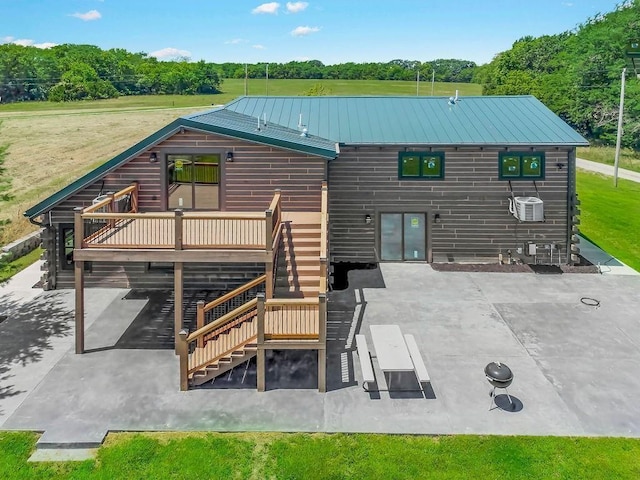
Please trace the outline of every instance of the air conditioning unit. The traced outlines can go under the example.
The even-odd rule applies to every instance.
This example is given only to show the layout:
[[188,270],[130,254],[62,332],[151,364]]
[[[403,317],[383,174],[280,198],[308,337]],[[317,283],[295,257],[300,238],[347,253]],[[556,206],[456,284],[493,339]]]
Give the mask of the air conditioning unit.
[[[99,195],[92,200],[92,205],[95,205],[109,198],[109,195]],[[95,211],[97,213],[103,213],[107,212],[107,208],[108,207],[104,206]]]
[[540,222],[544,221],[544,211],[543,202],[540,198],[534,197],[514,197],[510,205],[510,212],[522,222]]

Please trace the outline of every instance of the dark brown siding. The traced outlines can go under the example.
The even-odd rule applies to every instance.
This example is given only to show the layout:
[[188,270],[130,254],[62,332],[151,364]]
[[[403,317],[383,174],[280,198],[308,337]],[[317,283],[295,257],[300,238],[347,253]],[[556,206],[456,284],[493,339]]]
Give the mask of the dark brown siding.
[[[282,210],[295,211],[320,210],[321,183],[326,177],[326,160],[318,157],[240,140],[228,137],[187,130],[176,134],[136,157],[57,206],[44,218],[58,229],[60,223],[73,223],[73,211],[75,207],[85,207],[91,205],[92,200],[101,193],[114,192],[126,187],[136,180],[139,185],[139,211],[161,211],[165,205],[162,174],[166,155],[173,153],[219,153],[221,157],[221,210],[232,211],[263,211],[267,209],[276,188],[282,189]],[[86,286],[106,286],[158,288],[172,288],[172,275],[146,271],[144,264],[119,265],[107,263],[93,266],[92,272],[86,275]],[[185,287],[198,289],[203,284],[214,282],[215,270],[211,265],[203,267],[190,278],[185,272]],[[56,280],[56,288],[73,288],[73,271],[59,271]],[[219,274],[221,284],[226,285],[229,276],[228,267],[221,266]],[[159,153],[157,163],[149,163],[150,150]],[[234,153],[233,162],[224,162],[228,150]],[[54,266],[56,261],[50,261],[49,265]],[[58,255],[58,243],[54,255]]]
[[[267,209],[276,188],[282,189],[282,204],[284,210],[294,211],[319,210],[321,182],[325,179],[326,161],[322,158],[259,144],[243,141],[223,136],[186,131],[182,134],[177,134],[157,146],[165,154],[187,149],[191,152],[213,152],[220,153],[223,163],[221,167],[222,189],[222,210],[231,211],[260,211]],[[234,153],[233,162],[224,162],[228,150]]]
[[[518,247],[524,248],[527,242],[535,242],[540,250],[554,242],[561,249],[562,259],[566,261],[567,235],[567,178],[569,149],[535,148],[546,153],[546,180],[536,182],[540,198],[544,201],[545,223],[520,223],[508,212],[509,182],[498,179],[498,149],[445,148],[445,180],[398,180],[398,148],[384,147],[343,147],[339,158],[329,164],[330,232],[332,262],[349,261],[368,262],[377,260],[376,245],[376,229],[381,211],[428,211],[428,234],[435,262],[453,258],[458,260],[476,257],[496,257],[502,252],[506,259],[509,248],[515,256]],[[515,196],[536,195],[533,181],[511,181]],[[538,260],[548,260],[548,252],[539,251]],[[370,214],[374,221],[368,226],[364,221],[365,214]],[[433,221],[436,212],[441,216],[438,224]],[[418,146],[407,150],[425,151]],[[533,262],[533,258],[524,260]]]
[[[149,269],[148,264],[135,262],[120,264],[101,262],[92,262],[90,270],[85,272],[85,287],[92,287],[137,288],[152,289],[174,289],[174,278],[172,270]],[[184,264],[184,289],[200,289],[230,291],[265,273],[264,265],[252,264],[221,264]],[[57,288],[74,288],[74,281],[73,270],[64,270],[58,273]]]

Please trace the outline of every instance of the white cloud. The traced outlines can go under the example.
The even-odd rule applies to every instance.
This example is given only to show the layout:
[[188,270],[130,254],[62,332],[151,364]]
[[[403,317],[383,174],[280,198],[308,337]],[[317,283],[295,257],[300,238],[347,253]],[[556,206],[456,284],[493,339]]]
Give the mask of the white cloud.
[[37,48],[46,49],[56,46],[58,44],[51,42],[36,43],[31,39],[17,39],[11,36],[6,36],[0,40],[0,44],[10,43],[22,46],[32,46]]
[[574,3],[570,2],[562,2],[562,5],[566,7],[573,7],[574,5]]
[[287,2],[286,4],[286,8],[289,13],[296,13],[300,12],[304,10],[309,6],[308,2],[303,2],[299,1],[297,2]]
[[265,3],[260,5],[252,10],[252,14],[277,14],[280,4],[276,2]]
[[259,44],[254,44],[256,45],[252,45],[252,48],[260,50],[264,50],[267,48],[263,45]]
[[237,39],[233,39],[225,41],[224,44],[236,45],[246,43],[248,43],[248,40],[244,39],[236,38]]
[[191,57],[191,52],[184,50],[171,47],[168,47],[149,53],[149,56],[155,57],[161,60],[170,59],[174,59],[182,57]]
[[70,15],[70,16],[78,18],[84,21],[90,21],[97,20],[101,18],[101,13],[96,10],[90,10],[89,12],[83,13],[76,12],[76,13]]
[[292,36],[298,37],[302,36],[306,36],[310,34],[318,32],[320,29],[319,27],[299,26],[294,29],[291,33]]

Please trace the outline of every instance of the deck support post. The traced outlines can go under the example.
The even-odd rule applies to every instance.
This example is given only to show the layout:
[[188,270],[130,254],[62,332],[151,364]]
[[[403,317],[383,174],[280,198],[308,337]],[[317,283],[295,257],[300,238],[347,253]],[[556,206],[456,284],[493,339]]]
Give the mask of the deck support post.
[[181,329],[177,335],[177,352],[179,356],[180,384],[180,391],[188,391],[188,342],[187,344],[188,331],[185,329]]
[[257,304],[257,391],[264,392],[266,388],[266,354],[264,342],[265,332],[265,294],[259,293],[257,296],[258,303]]
[[319,313],[318,317],[319,325],[319,339],[320,347],[318,350],[318,391],[322,393],[326,392],[326,331],[327,309],[327,298],[326,293],[321,293],[319,296]]
[[[80,354],[84,353],[84,262],[74,260],[74,275],[75,297],[75,353]],[[82,217],[83,208],[77,206],[74,210],[74,250],[81,249],[84,238],[84,225]]]
[[175,262],[174,267],[174,330],[175,352],[177,354],[179,353],[178,342],[179,338],[179,334],[182,329],[183,323],[183,290],[184,268],[184,262]]

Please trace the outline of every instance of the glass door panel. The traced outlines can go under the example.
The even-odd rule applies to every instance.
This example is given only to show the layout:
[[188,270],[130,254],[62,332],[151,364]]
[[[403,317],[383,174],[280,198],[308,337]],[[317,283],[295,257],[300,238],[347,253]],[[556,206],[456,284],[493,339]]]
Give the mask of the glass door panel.
[[409,260],[422,261],[426,260],[426,243],[425,220],[425,214],[404,213],[404,260]]
[[392,260],[402,260],[402,214],[396,213],[384,213],[380,215],[381,221],[381,260],[391,261]]
[[170,210],[178,208],[188,209],[215,210],[219,209],[219,175],[220,155],[216,154],[200,155],[192,155],[188,154],[176,155],[167,155],[167,166],[168,206]]

